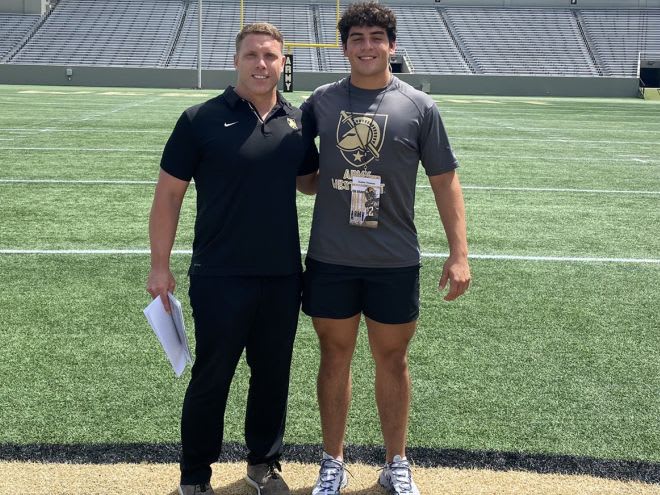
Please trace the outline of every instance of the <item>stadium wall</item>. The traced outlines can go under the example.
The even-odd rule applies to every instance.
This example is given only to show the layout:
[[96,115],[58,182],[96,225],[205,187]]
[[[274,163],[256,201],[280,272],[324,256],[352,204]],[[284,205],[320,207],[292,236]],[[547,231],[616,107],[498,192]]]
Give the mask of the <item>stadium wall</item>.
[[46,0],[0,0],[0,13],[30,14],[38,14],[42,15],[46,12],[47,6]]
[[[458,94],[504,96],[564,96],[587,97],[633,97],[639,94],[639,78],[609,77],[548,77],[526,76],[459,75],[396,74],[402,79],[414,86],[427,92],[438,94]],[[0,64],[0,84],[115,87],[186,88],[194,88],[197,84],[197,71],[192,69],[134,68],[5,64]],[[346,75],[339,73],[295,72],[294,77],[294,90],[310,91],[323,84],[337,80]],[[203,75],[203,88],[208,89],[222,89],[236,81],[235,72],[230,70],[204,70]]]

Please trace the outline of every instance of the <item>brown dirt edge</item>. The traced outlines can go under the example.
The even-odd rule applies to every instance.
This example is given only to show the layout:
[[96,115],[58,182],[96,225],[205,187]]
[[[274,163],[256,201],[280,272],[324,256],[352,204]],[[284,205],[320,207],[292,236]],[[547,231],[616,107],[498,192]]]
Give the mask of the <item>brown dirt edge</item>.
[[[20,462],[0,462],[0,495],[71,495],[75,494],[94,495],[175,495],[178,476],[178,466],[174,464],[143,463],[139,464],[75,464]],[[660,486],[631,481],[620,481],[584,476],[553,474],[543,474],[515,471],[499,471],[468,469],[414,467],[415,481],[424,495],[660,495]],[[242,462],[215,464],[212,483],[217,495],[254,495],[255,491],[247,487],[243,479],[246,465]],[[372,465],[353,463],[348,466],[351,474],[348,488],[341,492],[345,495],[381,495],[385,493],[377,484],[378,468]],[[283,464],[283,474],[294,495],[309,495],[317,473],[318,465],[291,462]]]
[[[647,461],[613,460],[564,455],[537,454],[517,452],[477,451],[453,449],[435,449],[423,447],[408,447],[408,456],[417,467],[436,468],[451,468],[467,470],[518,471],[542,474],[581,475],[619,481],[634,481],[649,484],[660,484],[660,463]],[[129,464],[133,463],[174,464],[178,461],[180,448],[178,444],[146,444],[34,444],[28,445],[0,444],[0,461],[15,461],[45,463],[86,464]],[[345,452],[346,462],[375,466],[380,466],[384,458],[384,451],[381,447],[348,445]],[[294,445],[286,445],[283,461],[307,464],[316,464],[321,455],[321,447],[317,445]],[[219,462],[242,462],[246,456],[245,446],[237,443],[225,443]]]

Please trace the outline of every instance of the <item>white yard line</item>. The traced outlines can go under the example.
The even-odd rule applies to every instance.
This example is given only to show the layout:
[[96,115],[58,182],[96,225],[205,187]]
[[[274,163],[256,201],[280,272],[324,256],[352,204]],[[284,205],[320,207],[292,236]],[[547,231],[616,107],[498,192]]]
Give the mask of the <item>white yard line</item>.
[[142,134],[146,133],[153,134],[169,134],[172,129],[153,130],[155,129],[122,129],[100,128],[74,129],[69,129],[50,127],[46,127],[42,128],[0,128],[0,132],[18,132],[34,134],[35,133],[43,133],[50,132],[65,133],[69,132],[74,133],[111,133]]
[[[540,187],[508,187],[488,186],[462,185],[463,189],[469,190],[531,192],[558,192],[600,194],[628,194],[651,195],[660,195],[660,191],[634,190],[583,189]],[[78,184],[83,185],[87,184],[110,185],[148,185],[157,184],[155,180],[104,179],[90,179],[86,180],[70,179],[0,179],[0,184]],[[415,187],[422,189],[427,189],[432,186],[425,184],[420,184]]]
[[104,116],[119,112],[136,107],[141,106],[159,101],[162,98],[156,97],[145,100],[140,100],[127,103],[119,106],[110,111],[106,111],[95,113],[84,118],[80,119],[80,121],[87,121],[95,119]]
[[516,161],[520,160],[531,161],[564,161],[595,162],[603,163],[612,162],[635,162],[643,159],[647,163],[660,163],[660,159],[653,159],[645,156],[641,157],[622,156],[616,157],[612,157],[605,149],[606,156],[602,157],[587,157],[565,156],[555,156],[539,155],[535,156],[523,155],[497,155],[474,152],[464,152],[459,149],[455,150],[460,160],[467,158],[474,159],[478,158],[481,159],[504,160]]
[[[601,263],[629,263],[652,264],[660,264],[660,259],[654,258],[630,258],[608,257],[585,257],[563,256],[530,256],[526,255],[480,254],[470,254],[468,257],[472,259],[497,260],[541,261],[566,262]],[[443,258],[448,257],[448,253],[434,253],[422,252],[422,257],[431,258]]]
[[601,134],[606,133],[637,134],[648,134],[656,136],[660,136],[660,131],[655,130],[637,129],[609,129],[581,127],[530,127],[520,128],[500,123],[491,125],[455,124],[445,123],[450,132],[450,139],[454,139],[451,131],[458,129],[488,129],[497,131],[502,128],[523,132],[546,132],[550,133],[559,132],[593,132]]
[[584,140],[573,138],[552,138],[530,137],[526,138],[520,137],[480,137],[458,136],[451,137],[451,141],[484,141],[517,142],[526,142],[545,143],[549,142],[564,143],[575,143],[598,144],[602,144],[606,145],[613,144],[621,144],[630,145],[632,144],[657,146],[657,144],[652,141],[613,140]]
[[[660,159],[653,159],[645,157],[630,157],[616,158],[609,156],[602,158],[594,157],[590,158],[586,157],[562,156],[525,156],[517,155],[511,156],[484,154],[469,152],[463,152],[457,149],[457,153],[461,159],[477,159],[508,160],[515,161],[524,160],[547,161],[568,161],[597,162],[601,163],[614,162],[660,163]],[[128,148],[90,148],[68,147],[32,147],[0,146],[0,150],[7,151],[51,151],[96,152],[129,152],[152,153],[162,154],[163,148],[146,149]]]
[[78,151],[101,152],[139,152],[162,153],[162,148],[154,149],[117,148],[89,148],[67,147],[0,147],[0,150],[16,150],[39,151]]
[[[27,254],[50,255],[113,255],[150,254],[150,249],[0,249],[0,254]],[[175,255],[188,254],[192,254],[192,250],[173,250],[171,254]]]
[[[601,194],[631,194],[654,195],[660,195],[660,191],[634,190],[618,190],[596,189],[578,189],[568,188],[530,187],[508,187],[486,186],[480,186],[462,185],[462,189],[473,190],[479,190],[490,191],[488,190],[503,191],[532,192],[559,192]],[[430,188],[430,185],[418,185],[417,188]]]
[[[660,258],[631,258],[609,257],[586,257],[564,256],[542,256],[520,255],[488,254],[470,254],[469,259],[527,261],[549,262],[614,263],[643,264],[660,264]],[[145,249],[29,249],[0,249],[0,255],[116,255],[149,255],[151,250]],[[446,258],[449,253],[422,252],[422,258]],[[172,255],[191,255],[193,250],[173,250]],[[302,254],[307,254],[303,249]]]
[[[555,188],[547,187],[510,187],[488,186],[462,185],[462,188],[468,190],[530,192],[549,192],[603,194],[627,194],[650,195],[660,195],[660,191],[638,190],[619,190],[597,189]],[[104,185],[150,185],[157,184],[155,180],[106,179],[90,179],[86,180],[72,179],[0,179],[0,184],[57,184]],[[415,186],[420,189],[429,189],[431,186],[426,183]]]
[[46,179],[0,179],[0,184],[78,184],[88,184],[111,185],[119,184],[126,185],[156,184],[157,181],[153,180],[134,180],[112,179],[92,179],[88,180]]
[[[491,125],[446,125],[451,129],[492,129],[496,130],[503,127],[509,129],[524,132],[579,132],[592,131],[600,133],[607,132],[612,132],[626,134],[634,133],[637,134],[648,134],[660,136],[660,131],[641,129],[611,129],[576,127],[531,127],[517,128],[499,123]],[[98,128],[73,129],[52,127],[42,128],[30,128],[0,127],[0,132],[18,132],[41,133],[45,132],[72,133],[115,133],[138,134],[150,133],[157,134],[169,134],[172,129],[132,129]],[[456,136],[451,139],[468,139],[464,136],[462,137]],[[612,141],[602,140],[606,143]],[[572,138],[568,141],[575,141]]]

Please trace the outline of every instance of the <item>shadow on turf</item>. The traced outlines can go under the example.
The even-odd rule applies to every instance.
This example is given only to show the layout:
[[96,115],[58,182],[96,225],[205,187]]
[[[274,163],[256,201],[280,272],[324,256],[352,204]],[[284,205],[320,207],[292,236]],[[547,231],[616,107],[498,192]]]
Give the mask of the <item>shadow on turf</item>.
[[[519,452],[473,451],[454,449],[434,449],[422,447],[409,447],[406,452],[414,464],[423,467],[445,467],[463,469],[485,469],[499,471],[524,471],[545,474],[585,475],[618,480],[638,481],[647,483],[660,484],[660,463],[647,461],[613,460],[563,455],[534,454]],[[41,444],[20,445],[14,444],[0,444],[0,461],[46,462],[92,464],[139,463],[178,463],[180,444],[75,444],[71,445]],[[385,456],[382,447],[349,445],[344,452],[347,463],[357,462],[372,465],[381,465]],[[321,447],[317,445],[287,445],[283,461],[317,464],[321,456]],[[219,462],[239,462],[245,460],[247,452],[244,446],[236,443],[226,443]]]
[[[225,486],[213,486],[216,495],[255,495],[255,490],[247,486],[244,480],[239,480]],[[351,495],[371,495],[380,490],[376,484],[372,486],[358,491],[353,491]],[[291,491],[291,495],[309,495],[313,488],[311,484],[310,486],[293,490]],[[166,495],[178,495],[178,491],[176,489]]]

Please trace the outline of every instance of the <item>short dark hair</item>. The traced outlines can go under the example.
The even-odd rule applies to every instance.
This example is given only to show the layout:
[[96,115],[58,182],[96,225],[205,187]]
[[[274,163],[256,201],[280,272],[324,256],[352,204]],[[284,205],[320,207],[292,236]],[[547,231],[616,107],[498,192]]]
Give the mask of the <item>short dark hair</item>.
[[342,44],[346,46],[349,32],[352,27],[375,26],[384,28],[387,33],[388,41],[392,42],[396,41],[396,16],[392,10],[374,1],[370,1],[351,4],[343,13],[337,26],[340,33]]
[[270,36],[277,41],[283,46],[283,37],[279,29],[270,23],[262,22],[258,22],[244,25],[236,37],[236,53],[239,52],[241,43],[245,37],[251,34],[261,34]]

